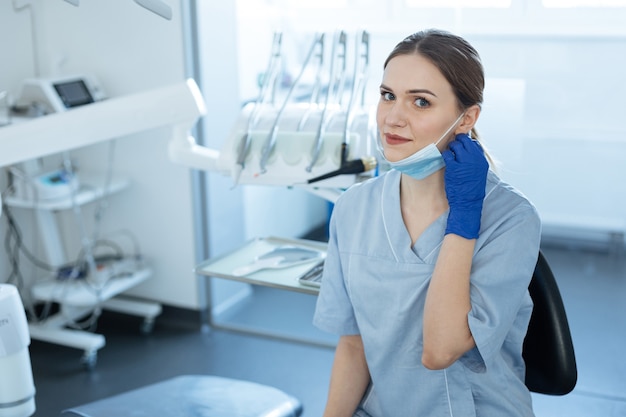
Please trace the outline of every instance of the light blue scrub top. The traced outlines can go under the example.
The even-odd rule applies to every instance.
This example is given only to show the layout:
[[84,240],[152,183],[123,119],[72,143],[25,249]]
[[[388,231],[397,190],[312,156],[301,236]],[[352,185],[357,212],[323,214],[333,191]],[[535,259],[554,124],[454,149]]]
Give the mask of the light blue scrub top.
[[533,416],[530,393],[524,384],[525,366],[522,357],[522,346],[532,310],[532,302],[527,290],[538,255],[541,224],[535,208],[526,198],[490,171],[488,175],[480,232],[473,259],[471,275],[471,310],[468,316],[470,329],[477,346],[444,370],[429,370],[422,365],[422,317],[427,290],[443,239],[447,217],[447,211],[427,228],[413,246],[401,215],[399,192],[401,174],[393,169],[386,174],[350,188],[337,201],[331,218],[328,250],[321,289],[313,322],[318,328],[339,335],[361,335],[371,378],[371,384],[355,416],[389,417],[411,416],[498,417]]

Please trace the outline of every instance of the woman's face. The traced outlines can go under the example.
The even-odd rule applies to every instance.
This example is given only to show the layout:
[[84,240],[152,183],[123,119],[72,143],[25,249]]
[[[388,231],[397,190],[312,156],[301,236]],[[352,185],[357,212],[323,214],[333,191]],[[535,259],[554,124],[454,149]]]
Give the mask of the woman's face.
[[[380,91],[380,98],[377,109],[377,123],[386,160],[394,162],[405,158],[420,150],[426,146],[437,141],[456,120],[460,114],[456,98],[451,86],[435,65],[421,55],[412,54],[396,56],[389,61],[384,71]],[[458,132],[458,127],[450,130],[447,136],[439,142],[438,148],[443,151]]]

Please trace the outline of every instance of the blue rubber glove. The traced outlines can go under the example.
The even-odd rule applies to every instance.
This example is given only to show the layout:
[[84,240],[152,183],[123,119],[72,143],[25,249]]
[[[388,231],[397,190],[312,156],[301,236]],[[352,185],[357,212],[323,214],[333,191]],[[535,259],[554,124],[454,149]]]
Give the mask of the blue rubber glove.
[[489,165],[482,148],[478,142],[473,140],[466,134],[459,134],[449,145],[449,149],[442,153],[446,166],[444,175],[445,189],[450,209],[445,234],[453,233],[468,239],[478,238],[479,234],[482,208],[485,195],[486,181]]

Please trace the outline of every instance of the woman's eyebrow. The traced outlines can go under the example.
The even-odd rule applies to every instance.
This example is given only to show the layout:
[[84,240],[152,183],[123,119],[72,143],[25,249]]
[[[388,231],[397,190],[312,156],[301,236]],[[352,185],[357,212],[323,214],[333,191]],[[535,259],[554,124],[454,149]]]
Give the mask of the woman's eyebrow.
[[437,97],[433,92],[427,89],[414,89],[406,91],[409,94],[427,94]]
[[[432,90],[424,89],[410,89],[412,90],[407,90],[406,94],[428,94],[436,97],[438,96],[431,91]],[[389,87],[384,84],[381,84],[380,87],[381,90],[384,90],[392,92],[393,90]]]

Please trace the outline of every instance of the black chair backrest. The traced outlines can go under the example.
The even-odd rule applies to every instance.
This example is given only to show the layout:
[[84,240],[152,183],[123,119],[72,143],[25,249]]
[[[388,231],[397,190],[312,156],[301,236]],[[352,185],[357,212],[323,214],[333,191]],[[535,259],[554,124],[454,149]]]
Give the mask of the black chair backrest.
[[523,348],[523,355],[526,365],[526,375],[525,382],[530,391],[543,394],[556,395],[564,395],[572,391],[577,381],[577,369],[573,345],[567,318],[559,289],[553,274],[543,254],[540,252],[534,273],[529,288],[530,295],[534,303],[534,307]]

